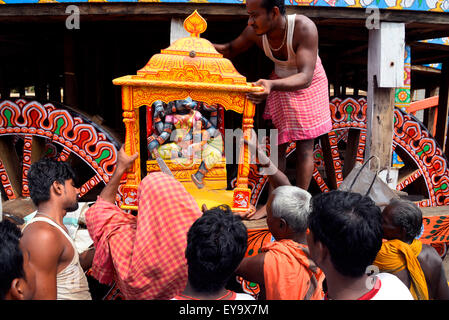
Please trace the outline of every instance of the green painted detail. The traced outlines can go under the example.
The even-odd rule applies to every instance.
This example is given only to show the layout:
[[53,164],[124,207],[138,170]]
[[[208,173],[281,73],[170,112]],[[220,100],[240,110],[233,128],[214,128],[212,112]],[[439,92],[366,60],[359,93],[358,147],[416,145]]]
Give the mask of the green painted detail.
[[441,190],[446,190],[448,187],[449,186],[445,183],[443,183],[440,188],[435,188],[435,190],[434,188],[435,192]]
[[49,147],[49,149],[48,147],[45,153],[45,157],[46,156],[52,153],[53,151],[53,149]]
[[104,149],[99,158],[95,159],[95,160],[99,165],[101,161],[106,158],[110,156],[110,151],[106,149],[105,151]]
[[252,255],[254,253],[253,249],[251,249],[248,251],[248,255]]
[[5,115],[8,121],[8,125],[6,126],[12,127],[11,119],[12,113],[9,109],[6,109],[4,112]]
[[430,146],[429,145],[425,145],[423,148],[423,150],[417,153],[420,157],[424,152],[428,152],[430,150]]
[[351,115],[354,110],[353,106],[352,105],[348,105],[346,108],[347,114],[348,114],[348,118],[347,121],[351,121]]
[[60,130],[62,126],[64,123],[64,119],[60,118],[57,121],[57,127],[55,131],[53,132],[57,135],[60,135]]
[[250,288],[254,288],[257,287],[257,284],[253,282],[250,282],[249,285]]

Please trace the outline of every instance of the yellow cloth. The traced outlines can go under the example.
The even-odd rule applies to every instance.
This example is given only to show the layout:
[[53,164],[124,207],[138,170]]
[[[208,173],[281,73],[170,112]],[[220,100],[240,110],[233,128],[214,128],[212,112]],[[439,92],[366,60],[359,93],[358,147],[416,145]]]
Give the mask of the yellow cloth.
[[410,290],[415,300],[429,300],[428,289],[424,273],[417,258],[422,249],[422,243],[416,239],[410,245],[399,240],[395,239],[384,242],[374,261],[374,265],[378,266],[381,271],[392,273],[396,273],[406,268],[407,268],[411,278],[411,283]]

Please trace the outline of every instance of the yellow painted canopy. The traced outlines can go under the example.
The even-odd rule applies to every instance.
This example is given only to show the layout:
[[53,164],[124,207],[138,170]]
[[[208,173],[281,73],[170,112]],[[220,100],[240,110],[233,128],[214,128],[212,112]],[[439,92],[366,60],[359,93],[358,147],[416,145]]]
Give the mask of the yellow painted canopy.
[[[207,90],[216,91],[224,91],[237,93],[260,91],[262,88],[246,82],[246,77],[242,76],[235,68],[229,59],[223,58],[222,54],[218,53],[210,41],[199,37],[207,28],[207,23],[195,10],[184,22],[184,28],[190,33],[189,37],[179,39],[171,44],[168,48],[161,50],[161,53],[153,55],[146,65],[141,69],[137,71],[137,75],[130,75],[118,78],[112,82],[116,85],[163,87]],[[242,108],[236,108],[236,112],[243,112]],[[223,106],[227,109],[233,109],[225,104]]]

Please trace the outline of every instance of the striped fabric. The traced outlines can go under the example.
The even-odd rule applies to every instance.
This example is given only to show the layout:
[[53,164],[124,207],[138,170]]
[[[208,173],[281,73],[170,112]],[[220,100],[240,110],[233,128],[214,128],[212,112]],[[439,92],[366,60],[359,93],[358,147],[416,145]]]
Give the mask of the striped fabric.
[[[328,132],[332,129],[331,113],[330,113],[328,89],[328,81],[319,57],[318,56],[313,78],[311,85],[307,88],[294,91],[272,91],[266,101],[266,107],[263,115],[264,119],[271,119],[274,125],[278,130],[278,144],[282,144],[298,140],[303,140],[312,139]],[[280,79],[274,72],[270,78],[273,79]]]
[[111,284],[115,278],[121,291],[126,299],[170,299],[183,291],[187,282],[187,265],[185,257],[185,250],[187,243],[187,232],[195,220],[200,217],[201,211],[193,198],[177,180],[163,173],[157,172],[145,177],[139,186],[138,193],[138,216],[136,217],[123,211],[116,206],[99,198],[94,205],[86,213],[86,222],[90,235],[94,242],[96,250],[92,268],[92,275],[102,283]]

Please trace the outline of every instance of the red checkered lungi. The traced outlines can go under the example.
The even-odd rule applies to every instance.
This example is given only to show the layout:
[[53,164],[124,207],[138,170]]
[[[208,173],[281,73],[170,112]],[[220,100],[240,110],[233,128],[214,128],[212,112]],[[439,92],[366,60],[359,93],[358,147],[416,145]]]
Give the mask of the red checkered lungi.
[[[274,125],[278,130],[278,144],[282,144],[298,140],[303,140],[312,139],[328,132],[332,129],[331,113],[330,113],[328,89],[328,82],[326,74],[319,57],[318,56],[311,85],[307,88],[294,91],[272,91],[266,101],[266,107],[263,115],[264,119],[271,119]],[[279,77],[273,72],[270,79],[279,79]]]
[[200,217],[201,211],[193,198],[177,180],[163,173],[159,172],[147,175],[141,182],[138,189],[138,217],[123,211],[116,206],[98,197],[97,201],[86,213],[86,223],[96,250],[92,268],[92,275],[102,283],[111,284],[115,277],[121,291],[127,299],[170,299],[184,290],[187,282],[187,263],[185,257],[185,251],[187,243],[187,232],[195,220]]

